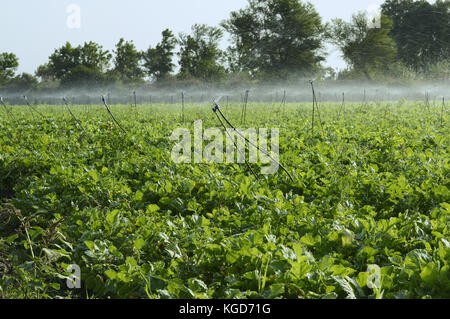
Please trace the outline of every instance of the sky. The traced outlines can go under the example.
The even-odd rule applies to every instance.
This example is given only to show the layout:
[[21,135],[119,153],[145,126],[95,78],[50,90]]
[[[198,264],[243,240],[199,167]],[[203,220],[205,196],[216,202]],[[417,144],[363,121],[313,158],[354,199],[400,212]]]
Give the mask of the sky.
[[[41,0],[37,1],[23,0],[6,1],[2,0],[0,6],[0,52],[14,52],[19,58],[19,73],[25,72],[34,74],[38,66],[47,62],[50,55],[68,41],[75,46],[91,41],[101,44],[103,48],[112,51],[121,37],[133,41],[139,50],[144,50],[151,46],[155,46],[161,39],[161,31],[169,27],[176,35],[180,32],[189,33],[192,25],[196,23],[218,26],[220,22],[228,18],[231,12],[247,6],[247,0],[104,0]],[[352,14],[379,6],[384,0],[310,0],[326,23],[335,17],[350,21]],[[325,65],[340,69],[346,66],[337,48],[327,47],[328,56]],[[229,43],[225,38],[220,46],[225,49]]]

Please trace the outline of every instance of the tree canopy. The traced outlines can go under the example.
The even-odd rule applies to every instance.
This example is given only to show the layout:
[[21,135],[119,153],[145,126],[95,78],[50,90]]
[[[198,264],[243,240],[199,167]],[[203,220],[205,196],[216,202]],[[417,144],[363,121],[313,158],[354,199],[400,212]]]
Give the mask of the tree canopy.
[[49,63],[39,67],[36,73],[39,77],[46,78],[54,78],[61,81],[62,85],[77,85],[83,82],[91,83],[94,82],[99,84],[105,80],[105,72],[110,64],[111,55],[108,51],[104,51],[101,45],[93,42],[86,43],[82,46],[73,47],[68,41],[64,46],[55,50],[53,54],[49,57]]
[[[162,38],[160,42],[144,51],[139,51],[133,42],[121,38],[111,53],[95,42],[86,42],[82,45],[74,46],[68,42],[53,52],[46,63],[38,67],[35,74],[39,79],[29,74],[15,75],[19,65],[17,56],[6,52],[0,54],[0,87],[29,89],[38,87],[107,85],[117,82],[127,85],[142,84],[148,79],[161,83],[199,81],[207,83],[214,81],[233,83],[237,81],[253,81],[290,80],[297,77],[337,78],[349,77],[376,80],[398,77],[402,79],[447,79],[450,72],[450,1],[437,0],[433,3],[423,0],[385,0],[381,7],[381,26],[370,25],[366,13],[355,13],[350,21],[335,19],[325,24],[313,4],[300,0],[249,0],[244,8],[232,12],[218,27],[194,23],[190,33],[181,33],[177,36],[169,29],[162,30]],[[326,55],[325,46],[331,43],[340,49],[349,69],[341,71],[332,69],[323,64]],[[223,48],[225,34],[231,36],[227,49]]]
[[140,62],[142,55],[136,48],[133,41],[125,41],[122,37],[116,45],[114,64],[114,71],[118,76],[122,82],[128,83],[133,82],[137,82],[141,80],[144,74],[144,72],[140,65]]
[[416,70],[427,68],[430,65],[443,60],[448,60],[450,56],[450,2],[439,0],[432,4],[424,0],[412,1],[414,0],[386,0],[382,5],[382,12],[390,18],[393,22],[393,26],[390,34],[396,42],[398,46],[398,58],[407,65],[412,67]]
[[231,34],[233,43],[229,50],[229,59],[230,69],[235,72],[247,72],[253,75],[262,75],[266,77],[274,76],[284,78],[290,73],[307,72],[312,72],[318,69],[319,63],[325,59],[320,51],[323,44],[323,27],[321,18],[311,3],[304,4],[297,0],[249,0],[248,6],[244,9],[232,12],[230,18],[221,24]]
[[3,85],[13,78],[16,71],[19,65],[19,61],[17,57],[14,53],[10,53],[4,52],[0,54],[0,85]]
[[162,32],[162,41],[157,44],[155,48],[150,47],[147,51],[143,52],[142,57],[144,61],[144,68],[147,75],[154,78],[159,81],[167,78],[174,69],[175,65],[172,61],[175,53],[174,51],[176,44],[176,40],[174,34],[168,28]]
[[19,75],[18,75],[10,80],[7,85],[7,88],[13,90],[30,90],[35,89],[37,88],[39,83],[36,77],[28,73],[23,73]]
[[371,73],[382,70],[386,70],[386,67],[395,60],[397,52],[396,43],[389,35],[391,29],[392,23],[385,15],[381,15],[381,26],[378,28],[370,28],[368,22],[368,16],[364,13],[353,14],[352,22],[346,22],[341,19],[334,19],[331,24],[327,27],[327,34],[332,43],[336,44],[342,52],[344,58],[349,65],[355,72],[363,74],[367,79],[372,80]]
[[180,46],[179,59],[180,71],[178,76],[182,79],[196,78],[203,80],[208,80],[219,79],[225,75],[225,68],[220,63],[223,57],[223,53],[219,48],[219,40],[222,38],[223,34],[222,30],[216,27],[211,27],[204,25],[195,24],[192,28],[192,34],[188,35],[183,33],[179,35],[178,43]]

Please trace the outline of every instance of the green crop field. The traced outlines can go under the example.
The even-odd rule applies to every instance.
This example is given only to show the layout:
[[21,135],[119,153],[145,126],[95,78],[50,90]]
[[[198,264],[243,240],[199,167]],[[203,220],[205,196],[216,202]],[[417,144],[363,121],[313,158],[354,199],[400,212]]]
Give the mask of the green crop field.
[[[312,103],[280,105],[248,103],[245,127],[280,129],[280,161],[292,176],[293,182],[281,169],[274,175],[262,175],[257,164],[251,164],[259,179],[254,176],[245,164],[175,164],[170,156],[174,143],[169,137],[176,128],[193,129],[194,120],[202,119],[204,128],[221,127],[209,104],[185,106],[183,115],[181,105],[112,106],[111,111],[127,133],[117,128],[103,106],[70,106],[83,128],[71,116],[64,106],[34,105],[44,118],[25,105],[0,109],[0,298],[368,298],[450,298],[450,168],[449,157],[450,127],[448,111],[440,102],[424,103],[403,100],[379,103],[321,103],[312,129]],[[241,104],[232,104],[221,108],[229,120],[238,127],[241,120]],[[72,274],[70,265],[80,266],[81,288],[71,287],[67,281]]]

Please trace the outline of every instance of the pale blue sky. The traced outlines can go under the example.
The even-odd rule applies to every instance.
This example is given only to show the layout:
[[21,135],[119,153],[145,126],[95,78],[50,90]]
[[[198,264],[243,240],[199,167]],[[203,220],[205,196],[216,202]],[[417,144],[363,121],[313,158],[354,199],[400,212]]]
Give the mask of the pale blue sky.
[[[133,40],[139,50],[144,50],[150,45],[154,45],[160,41],[161,31],[166,28],[173,30],[176,34],[180,32],[189,32],[191,26],[195,23],[204,23],[210,25],[217,25],[223,20],[228,18],[230,12],[246,6],[248,0],[165,0],[161,1],[153,0],[70,0],[41,0],[37,1],[23,0],[2,0],[0,6],[0,52],[13,52],[18,55],[20,64],[19,72],[34,73],[38,66],[46,62],[53,50],[68,41],[75,45],[81,44],[86,41],[96,41],[106,49],[111,50],[122,36],[127,40]],[[380,5],[384,0],[311,0],[325,22],[337,17],[349,20],[354,12],[366,10],[370,5]],[[81,10],[81,27],[77,29],[71,29],[67,27],[67,20],[69,15],[66,10],[69,4],[77,4]],[[345,67],[345,63],[340,58],[340,53],[330,49],[330,53],[326,64],[336,68]],[[227,46],[228,42],[224,40],[223,47]]]

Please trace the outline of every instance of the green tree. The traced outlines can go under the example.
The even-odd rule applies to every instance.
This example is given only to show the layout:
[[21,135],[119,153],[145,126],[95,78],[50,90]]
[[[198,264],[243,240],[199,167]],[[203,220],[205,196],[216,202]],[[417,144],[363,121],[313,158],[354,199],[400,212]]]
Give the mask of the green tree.
[[176,44],[176,40],[172,32],[168,28],[162,32],[162,41],[157,44],[155,48],[150,47],[147,51],[143,52],[142,56],[144,61],[144,68],[147,75],[154,78],[158,81],[162,80],[166,78],[173,72],[174,66],[173,61],[174,51]]
[[286,78],[289,74],[302,72],[307,73],[316,71],[319,67],[320,62],[324,60],[320,53],[323,41],[323,27],[321,18],[311,3],[304,4],[297,0],[249,0],[248,6],[244,9],[232,12],[230,18],[221,24],[232,35],[232,45],[228,50],[228,63],[231,72],[246,72],[254,76],[261,75],[265,77],[271,77]]
[[5,52],[0,54],[0,86],[5,84],[13,78],[17,69],[19,65],[19,62],[17,56],[13,53],[9,53]]
[[55,76],[51,66],[50,63],[45,63],[47,64],[40,65],[36,71],[35,73],[36,77],[40,78],[42,82],[43,81],[49,81],[55,79]]
[[142,54],[136,48],[133,41],[129,42],[121,38],[116,46],[114,62],[114,72],[117,73],[121,81],[125,83],[129,83],[142,81],[144,73],[140,65]]
[[111,55],[108,51],[104,51],[101,46],[93,42],[84,43],[83,46],[74,47],[68,42],[63,46],[55,51],[49,58],[49,62],[47,64],[40,66],[35,74],[43,79],[55,79],[60,80],[63,86],[84,84],[89,85],[93,83],[99,84],[103,84],[106,78],[105,73],[109,65],[111,59]]
[[433,64],[444,60],[448,60],[450,56],[450,1],[437,0],[434,5],[424,0],[415,1],[411,0],[386,0],[382,7],[382,12],[393,20],[393,26],[391,31],[391,35],[398,45],[398,55],[400,60],[417,71],[422,70]]
[[93,84],[101,86],[109,83],[108,74],[100,71],[99,69],[86,66],[82,64],[78,65],[71,69],[70,76],[64,78],[62,84],[65,86],[90,86]]
[[178,42],[180,46],[179,59],[180,70],[178,77],[182,79],[194,78],[202,80],[217,80],[222,78],[226,75],[224,66],[221,63],[223,56],[223,51],[219,49],[219,41],[223,36],[223,32],[219,28],[196,24],[192,28],[192,35],[187,35],[182,32],[179,36]]
[[18,75],[12,79],[10,81],[7,86],[8,89],[23,90],[32,90],[37,88],[39,83],[37,78],[34,76],[30,74],[26,73],[21,73],[23,74]]
[[341,19],[334,19],[328,27],[327,35],[331,42],[338,46],[342,52],[345,60],[356,74],[363,74],[367,79],[372,80],[372,74],[386,71],[388,66],[395,61],[397,52],[396,43],[389,35],[391,29],[392,23],[389,18],[384,15],[381,16],[381,28],[370,28],[368,24],[368,19],[365,13],[353,14],[352,22],[346,22]]
[[96,70],[101,73],[105,73],[109,67],[112,56],[108,51],[104,51],[101,45],[93,42],[88,42],[83,45],[78,47],[77,49],[79,52],[79,65],[84,66],[93,70]]

